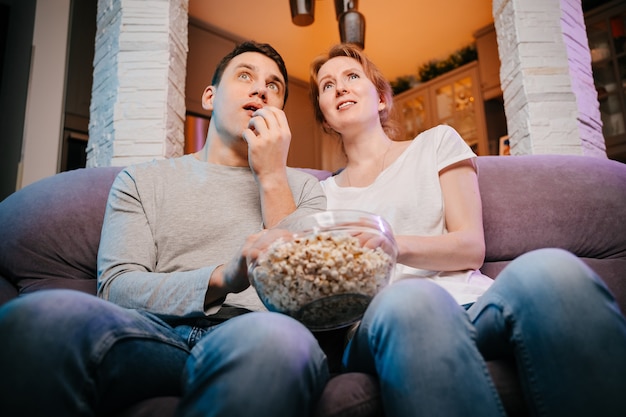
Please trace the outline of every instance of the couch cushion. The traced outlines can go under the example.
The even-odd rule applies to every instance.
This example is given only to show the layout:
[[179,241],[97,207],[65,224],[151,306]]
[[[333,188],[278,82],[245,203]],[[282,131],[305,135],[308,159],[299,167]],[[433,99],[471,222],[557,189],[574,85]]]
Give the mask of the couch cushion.
[[559,247],[585,258],[617,258],[626,259],[626,224],[623,220],[626,208],[626,165],[606,159],[581,156],[555,155],[534,155],[509,157],[478,157],[479,176],[487,250],[486,261],[497,261],[510,260],[530,250],[546,247]]
[[615,296],[622,311],[626,311],[626,221],[626,164],[602,158],[568,155],[529,155],[508,157],[486,156],[478,158],[479,180],[482,201],[486,248],[485,264],[480,270],[494,278],[509,261],[531,250],[547,247],[559,247],[574,253],[592,268],[607,284]]
[[315,417],[383,417],[382,405],[380,397],[380,387],[377,379],[371,375],[353,372],[341,374],[330,379],[324,390],[323,395],[313,415]]
[[17,297],[18,293],[16,287],[10,282],[4,278],[5,277],[0,276],[0,307],[4,304],[14,298]]
[[61,173],[38,181],[12,194],[0,203],[0,274],[15,285],[22,293],[50,287],[65,287],[95,293],[96,261],[102,223],[109,190],[114,178],[122,168],[116,167],[86,168]]

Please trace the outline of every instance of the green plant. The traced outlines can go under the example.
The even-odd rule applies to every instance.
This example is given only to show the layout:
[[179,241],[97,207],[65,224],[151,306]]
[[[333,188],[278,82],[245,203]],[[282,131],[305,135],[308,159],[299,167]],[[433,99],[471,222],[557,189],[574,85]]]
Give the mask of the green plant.
[[399,77],[390,83],[395,94],[398,94],[411,88],[417,81],[422,82],[428,81],[477,59],[477,52],[475,44],[473,43],[454,52],[447,58],[443,60],[432,60],[425,63],[418,67],[417,73],[417,77],[412,75]]
[[416,76],[412,75],[408,75],[406,76],[402,76],[398,77],[395,81],[390,82],[394,95],[396,95],[411,88],[416,84],[417,80]]

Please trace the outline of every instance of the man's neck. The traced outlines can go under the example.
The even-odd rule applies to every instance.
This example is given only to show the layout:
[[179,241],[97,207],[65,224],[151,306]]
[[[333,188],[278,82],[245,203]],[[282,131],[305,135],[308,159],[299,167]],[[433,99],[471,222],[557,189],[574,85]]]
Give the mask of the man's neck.
[[203,162],[207,162],[219,165],[234,166],[249,166],[247,158],[247,150],[244,144],[239,150],[234,146],[228,146],[220,140],[212,140],[208,138],[202,149],[194,154],[197,159]]

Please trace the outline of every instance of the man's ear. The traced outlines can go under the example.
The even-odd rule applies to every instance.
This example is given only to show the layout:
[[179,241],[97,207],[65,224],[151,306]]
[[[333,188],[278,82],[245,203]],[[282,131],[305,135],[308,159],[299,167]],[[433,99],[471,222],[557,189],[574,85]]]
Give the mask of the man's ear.
[[215,92],[215,86],[209,86],[207,87],[206,87],[202,95],[202,105],[203,109],[210,111],[214,110],[213,109],[213,100]]

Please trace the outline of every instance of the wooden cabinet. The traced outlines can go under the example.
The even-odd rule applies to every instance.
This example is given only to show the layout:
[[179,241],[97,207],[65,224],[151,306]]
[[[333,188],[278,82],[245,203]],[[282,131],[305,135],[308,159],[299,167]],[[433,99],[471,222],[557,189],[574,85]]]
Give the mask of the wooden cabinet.
[[626,35],[625,31],[626,23],[626,2],[616,1],[595,9],[586,15],[587,33],[591,55],[594,84],[597,90],[607,154],[609,158],[626,163]]
[[500,71],[501,63],[498,48],[496,31],[493,23],[478,30],[474,34],[478,59],[482,96],[485,101],[496,98],[501,97],[503,93],[501,88],[500,79]]
[[480,80],[477,62],[472,62],[400,94],[394,98],[395,118],[400,122],[401,140],[409,140],[425,130],[440,124],[446,124],[454,127],[473,150],[479,155],[489,155],[483,102],[480,87]]

